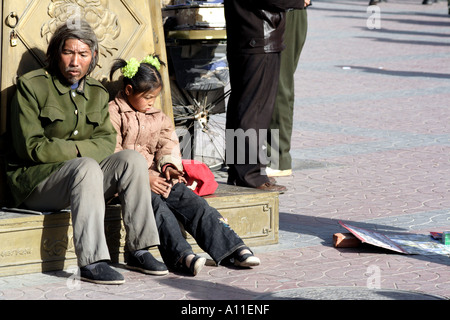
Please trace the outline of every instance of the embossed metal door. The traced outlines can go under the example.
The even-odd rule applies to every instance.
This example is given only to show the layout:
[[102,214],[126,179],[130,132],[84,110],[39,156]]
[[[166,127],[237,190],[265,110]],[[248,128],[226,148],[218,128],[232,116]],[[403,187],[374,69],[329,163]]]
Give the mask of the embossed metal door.
[[[118,87],[119,81],[109,82],[109,70],[114,59],[135,57],[139,59],[150,53],[158,53],[163,61],[167,61],[161,13],[161,5],[160,0],[22,0],[2,0],[2,27],[1,70],[1,98],[0,133],[4,133],[6,129],[6,120],[7,106],[14,92],[14,87],[17,77],[29,71],[42,67],[45,63],[45,54],[49,40],[58,25],[64,23],[69,23],[76,26],[77,16],[81,16],[89,22],[95,31],[98,38],[100,55],[99,64],[91,75],[102,82],[113,96]],[[166,85],[156,105],[172,118],[172,107],[167,68],[162,68],[162,74]]]

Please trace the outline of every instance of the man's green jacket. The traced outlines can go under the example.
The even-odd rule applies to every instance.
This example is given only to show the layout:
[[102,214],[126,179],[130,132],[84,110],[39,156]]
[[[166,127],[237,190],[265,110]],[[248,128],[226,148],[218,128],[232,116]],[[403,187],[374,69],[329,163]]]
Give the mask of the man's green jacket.
[[10,111],[10,150],[7,160],[7,182],[13,197],[13,206],[19,206],[34,189],[37,185],[63,165],[65,161],[78,157],[90,157],[100,162],[114,152],[116,141],[116,132],[110,121],[108,109],[109,94],[99,81],[87,76],[81,80],[78,88],[74,90],[68,85],[62,83],[57,76],[51,74],[45,69],[39,69],[26,74],[18,79],[16,95],[12,99]]

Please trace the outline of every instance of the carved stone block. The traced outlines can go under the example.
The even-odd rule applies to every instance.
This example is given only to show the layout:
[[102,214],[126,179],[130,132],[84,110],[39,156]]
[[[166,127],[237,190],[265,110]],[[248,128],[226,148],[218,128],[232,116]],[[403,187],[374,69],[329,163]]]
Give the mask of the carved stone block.
[[[73,245],[71,219],[69,211],[45,215],[40,215],[5,212],[0,212],[0,276],[59,270],[75,267],[77,263]],[[215,194],[205,197],[209,204],[217,208],[230,225],[243,239],[246,244],[251,247],[262,245],[274,244],[278,242],[279,213],[278,208],[278,193],[267,192],[246,188],[236,187],[220,184]],[[121,217],[121,209],[120,205],[107,206],[105,221],[105,230],[112,261],[122,263],[125,249],[125,240],[126,234]],[[195,252],[202,252],[194,240],[188,233],[184,232],[188,241],[192,246]],[[154,248],[150,250],[154,256],[160,257],[159,251]]]

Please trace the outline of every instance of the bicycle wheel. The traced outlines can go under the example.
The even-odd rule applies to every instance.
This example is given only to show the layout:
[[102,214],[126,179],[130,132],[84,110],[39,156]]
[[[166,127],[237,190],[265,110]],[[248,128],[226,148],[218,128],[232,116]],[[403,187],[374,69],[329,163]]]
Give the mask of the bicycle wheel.
[[231,92],[223,88],[211,90],[192,91],[181,89],[174,83],[172,93],[174,120],[177,132],[180,142],[180,146],[183,158],[194,159],[204,162],[211,170],[221,169],[225,162],[225,124],[226,100]]

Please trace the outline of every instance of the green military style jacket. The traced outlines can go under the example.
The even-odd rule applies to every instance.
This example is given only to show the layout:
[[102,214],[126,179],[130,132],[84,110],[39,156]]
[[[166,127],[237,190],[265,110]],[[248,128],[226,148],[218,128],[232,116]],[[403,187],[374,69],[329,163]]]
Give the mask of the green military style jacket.
[[99,162],[113,154],[116,142],[116,132],[110,121],[108,109],[109,94],[100,82],[90,77],[83,78],[75,91],[61,82],[58,77],[50,74],[44,69],[39,69],[26,74],[18,79],[16,95],[12,99],[10,114],[11,135],[10,152],[7,158],[7,180],[13,199],[13,206],[19,206],[39,183],[61,167],[65,162],[78,156],[92,158]]

